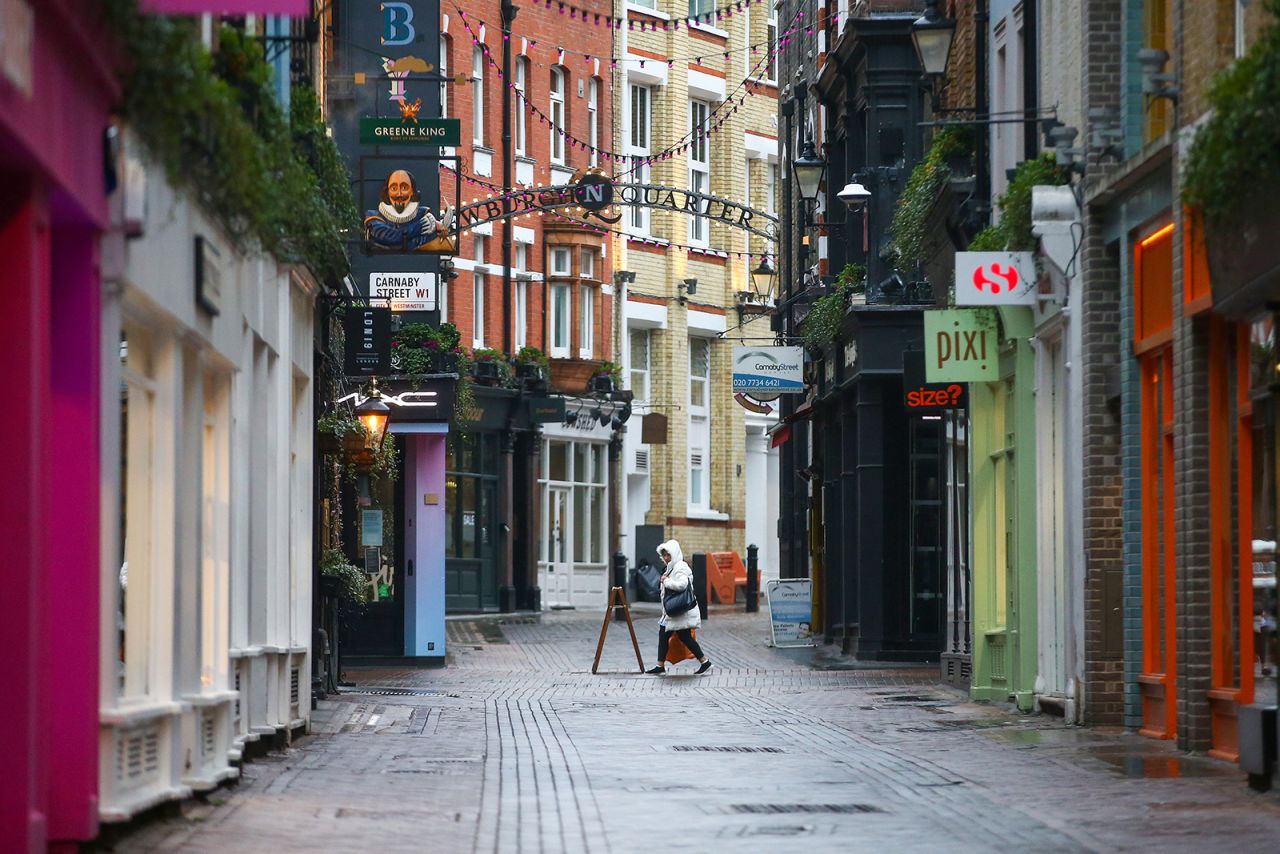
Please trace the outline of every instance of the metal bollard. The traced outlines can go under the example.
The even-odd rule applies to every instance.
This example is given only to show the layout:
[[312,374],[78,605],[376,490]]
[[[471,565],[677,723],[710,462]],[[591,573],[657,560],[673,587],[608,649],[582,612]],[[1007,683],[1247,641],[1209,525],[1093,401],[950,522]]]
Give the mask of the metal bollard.
[[746,612],[751,614],[759,611],[759,573],[758,560],[759,546],[750,543],[747,548],[746,588],[745,594]]
[[703,553],[694,553],[692,556],[691,567],[700,616],[701,620],[706,621],[708,614],[707,606],[709,598],[707,564],[707,555]]
[[[626,584],[627,559],[625,554],[621,552],[616,552],[613,556],[613,581],[612,586],[622,588],[625,596]],[[626,617],[624,610],[620,608],[615,608],[613,616],[615,621],[625,621]]]

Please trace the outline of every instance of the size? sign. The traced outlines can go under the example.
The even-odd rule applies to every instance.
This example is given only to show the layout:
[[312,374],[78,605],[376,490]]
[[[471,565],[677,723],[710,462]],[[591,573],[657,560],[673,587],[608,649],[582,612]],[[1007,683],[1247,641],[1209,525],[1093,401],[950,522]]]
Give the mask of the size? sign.
[[951,409],[962,409],[967,407],[968,401],[967,385],[959,382],[944,383],[927,383],[925,375],[925,355],[923,351],[908,351],[903,354],[904,403],[909,413],[919,414],[923,413],[930,414]]

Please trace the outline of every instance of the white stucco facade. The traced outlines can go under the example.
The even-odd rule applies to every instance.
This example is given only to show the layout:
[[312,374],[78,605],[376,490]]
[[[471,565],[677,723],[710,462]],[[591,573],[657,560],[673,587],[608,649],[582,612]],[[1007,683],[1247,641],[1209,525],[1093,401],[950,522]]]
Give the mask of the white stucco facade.
[[[237,762],[249,742],[281,738],[308,725],[310,704],[309,644],[311,635],[313,320],[316,287],[306,271],[285,266],[233,239],[184,195],[173,192],[159,166],[130,161],[130,188],[138,193],[141,233],[126,244],[122,279],[107,284],[103,298],[103,491],[100,811],[104,821],[125,820],[156,803],[208,789],[238,774]],[[212,250],[203,253],[207,303],[197,300],[197,237]]]

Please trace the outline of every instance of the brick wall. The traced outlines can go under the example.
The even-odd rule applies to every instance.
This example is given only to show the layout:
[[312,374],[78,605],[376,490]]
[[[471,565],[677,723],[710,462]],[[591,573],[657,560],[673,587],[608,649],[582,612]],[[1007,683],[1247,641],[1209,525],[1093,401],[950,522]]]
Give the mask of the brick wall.
[[[717,256],[716,251],[763,253],[765,241],[712,220],[707,251],[688,250],[690,216],[662,210],[649,210],[650,226],[644,241],[619,237],[614,240],[617,267],[637,273],[629,292],[665,303],[668,327],[651,332],[651,384],[654,407],[668,416],[668,442],[650,447],[650,505],[645,522],[664,525],[667,536],[679,539],[686,552],[730,550],[745,553],[745,411],[734,400],[730,384],[733,341],[712,338],[709,469],[711,508],[729,519],[689,519],[689,318],[692,311],[723,319],[727,328],[737,327],[736,292],[750,288],[749,272],[757,258]],[[662,18],[632,9],[630,18],[647,29],[628,29],[616,48],[626,72],[626,51],[660,68],[666,64],[667,84],[651,88],[651,152],[656,154],[679,142],[690,130],[690,78],[699,72],[722,77],[730,100],[743,92],[736,87],[766,51],[751,53],[746,46],[766,41],[766,6],[753,4],[748,10],[704,29],[648,30],[648,25]],[[711,194],[767,208],[767,162],[747,157],[746,132],[766,138],[777,138],[777,88],[769,84],[752,87],[746,101],[709,140]],[[688,154],[681,152],[651,165],[649,183],[683,187],[690,186]],[[623,136],[629,127],[630,94],[620,73],[615,96],[615,147],[621,150],[630,141]],[[659,0],[658,11],[677,19],[687,13],[687,3]],[[697,293],[681,304],[676,284],[686,278],[697,278]],[[767,319],[753,322],[747,335],[769,335]]]
[[[463,142],[457,149],[464,175],[499,187],[502,182],[502,38],[498,0],[479,0],[465,4],[466,23],[452,3],[442,3],[442,28],[448,53],[444,64],[451,78],[463,75],[465,81],[448,84],[448,116],[460,118]],[[613,148],[613,78],[608,61],[612,55],[613,30],[578,21],[573,26],[572,52],[560,57],[558,48],[565,45],[566,16],[539,4],[522,4],[512,28],[513,77],[518,56],[528,60],[525,90],[531,103],[549,115],[551,68],[557,65],[564,73],[567,128],[577,139],[590,139],[587,81],[595,78],[598,88],[599,147]],[[533,231],[533,242],[528,244],[526,269],[543,274],[548,268],[547,245],[590,245],[597,249],[595,277],[586,280],[577,276],[577,256],[574,252],[572,354],[577,355],[581,303],[576,289],[610,284],[614,266],[607,238],[548,216],[529,215],[515,219],[515,225]],[[502,228],[496,221],[486,239],[485,260],[490,269],[484,288],[485,345],[501,349],[504,316]],[[512,93],[513,118],[524,112],[527,160],[532,161],[532,187],[552,184],[551,131]],[[448,284],[447,319],[459,326],[465,346],[473,341],[474,275],[464,269]],[[484,147],[479,151],[471,144],[475,106],[471,80],[473,36],[481,37],[498,67],[484,63]],[[547,351],[546,282],[529,282],[526,343]],[[593,348],[596,359],[612,359],[612,298],[601,290],[595,302]],[[589,152],[565,143],[565,168],[571,171],[590,166]],[[461,189],[463,204],[502,193],[464,180]],[[458,258],[475,258],[474,232],[464,232],[459,241]],[[453,199],[456,179],[450,169],[441,168],[441,198]],[[575,0],[575,5],[603,15],[612,14],[612,3]],[[488,175],[482,174],[478,164],[487,150],[492,160]],[[598,164],[607,170],[610,162],[601,157]],[[583,53],[599,58],[587,61]]]
[[[1115,575],[1124,572],[1125,560],[1122,516],[1120,418],[1107,397],[1113,370],[1121,359],[1122,326],[1119,261],[1102,236],[1102,212],[1087,205],[1084,211],[1084,232],[1080,258],[1083,280],[1078,320],[1082,325],[1082,349],[1084,402],[1082,447],[1085,453],[1083,495],[1085,567],[1085,716],[1087,723],[1119,724],[1123,705],[1123,661],[1116,638],[1107,636],[1107,618],[1112,609],[1122,606],[1107,594],[1115,591]],[[1093,107],[1118,108],[1121,0],[1087,0],[1082,11],[1085,55],[1084,92],[1085,111]],[[1093,175],[1104,174],[1109,166],[1094,155],[1088,165]],[[1130,625],[1130,615],[1126,614],[1126,630]]]

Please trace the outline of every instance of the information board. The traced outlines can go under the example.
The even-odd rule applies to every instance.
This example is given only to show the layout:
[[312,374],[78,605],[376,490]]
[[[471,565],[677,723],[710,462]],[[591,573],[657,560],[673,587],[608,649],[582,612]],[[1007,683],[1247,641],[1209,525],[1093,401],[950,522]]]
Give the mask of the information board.
[[773,647],[805,647],[814,645],[811,625],[812,615],[811,584],[810,579],[782,579],[769,581],[766,586],[769,608],[772,643]]

